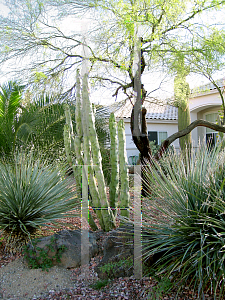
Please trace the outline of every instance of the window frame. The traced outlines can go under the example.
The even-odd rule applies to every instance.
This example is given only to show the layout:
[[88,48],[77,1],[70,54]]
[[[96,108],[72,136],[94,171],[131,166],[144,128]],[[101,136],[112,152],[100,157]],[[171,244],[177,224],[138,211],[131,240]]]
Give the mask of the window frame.
[[[208,137],[207,139],[207,134],[208,136],[211,135],[213,136],[213,142],[210,146],[210,148],[216,145],[218,134],[218,132],[214,130],[209,128],[206,128],[205,129],[205,137],[206,145],[209,139]],[[209,111],[211,112],[204,113],[203,117],[205,121],[206,120],[207,122],[206,117],[208,115],[217,114],[218,117],[218,113],[219,114],[217,110],[215,112],[215,110],[213,111]],[[210,131],[208,132],[207,133],[207,129]],[[217,123],[215,122],[217,121],[213,122],[213,123]]]
[[[168,131],[161,131],[153,130],[155,131],[151,130],[148,130],[148,140],[149,138],[149,132],[157,132],[157,144],[156,145],[161,145],[162,141],[162,139],[160,144],[159,143],[159,133],[166,133],[166,139],[168,136]],[[163,142],[165,140],[164,138]],[[151,142],[150,139],[149,141]]]

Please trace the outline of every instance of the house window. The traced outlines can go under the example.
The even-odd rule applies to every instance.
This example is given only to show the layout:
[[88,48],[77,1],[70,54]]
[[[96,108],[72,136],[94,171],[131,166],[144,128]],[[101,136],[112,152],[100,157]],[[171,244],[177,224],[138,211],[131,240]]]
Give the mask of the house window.
[[[206,128],[206,141],[207,145],[211,148],[216,144],[217,137],[216,137],[218,133],[218,132],[215,131],[209,128]],[[210,113],[205,116],[205,120],[211,122],[216,123],[217,119],[218,113]]]
[[155,142],[155,144],[160,145],[161,145],[161,144],[167,137],[167,132],[162,132],[152,131],[148,131],[148,137],[150,142],[153,141],[151,142]]
[[167,132],[158,132],[158,134],[159,140],[158,138],[159,143],[158,143],[160,146],[162,142],[166,139],[167,139]]

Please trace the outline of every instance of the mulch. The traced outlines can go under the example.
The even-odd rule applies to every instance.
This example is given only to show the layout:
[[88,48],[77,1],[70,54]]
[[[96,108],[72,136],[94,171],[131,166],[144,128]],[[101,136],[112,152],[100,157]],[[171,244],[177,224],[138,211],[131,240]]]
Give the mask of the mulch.
[[[60,299],[85,299],[89,300],[94,299],[129,299],[133,300],[138,299],[147,299],[151,300],[155,299],[168,300],[188,300],[203,299],[202,297],[198,298],[197,293],[193,291],[193,289],[185,285],[179,293],[178,295],[176,287],[164,294],[160,287],[160,283],[154,278],[150,277],[144,277],[139,280],[134,278],[134,276],[122,278],[117,278],[110,281],[107,285],[99,290],[97,290],[90,286],[94,279],[86,280],[81,276],[82,271],[81,268],[77,268],[73,270],[71,275],[76,283],[76,288],[64,289],[59,291],[49,290],[49,295],[44,298],[38,298],[35,300]],[[67,229],[72,230],[81,228],[81,217],[73,217],[61,220],[57,229],[53,226],[43,227],[41,233],[42,236],[50,235],[57,231]],[[4,249],[4,241],[0,243],[0,267],[5,265],[22,256],[22,253],[10,254],[6,253]],[[92,276],[97,276],[93,268],[99,263],[103,256],[99,255],[91,260],[89,265],[89,269]],[[205,300],[214,300],[213,296],[209,294],[204,294]],[[109,233],[102,233],[102,238],[100,238],[100,243],[103,243],[108,234]],[[96,223],[100,230],[100,226],[96,218]],[[117,220],[117,226],[119,226],[119,220]]]
[[[35,300],[42,300],[53,299],[57,300],[62,299],[85,299],[89,300],[94,299],[115,299],[119,300],[126,299],[144,299],[179,300],[185,300],[204,299],[202,298],[198,298],[196,293],[189,287],[183,287],[182,291],[177,295],[176,287],[167,293],[163,293],[160,288],[160,285],[156,279],[151,277],[144,277],[140,280],[134,278],[134,276],[122,278],[117,278],[110,281],[107,285],[99,290],[97,290],[90,286],[93,281],[93,277],[97,276],[93,268],[99,263],[103,256],[100,255],[95,257],[90,261],[89,268],[91,276],[87,281],[81,276],[82,272],[82,268],[78,268],[71,270],[71,276],[76,284],[76,288],[64,289],[58,291],[50,290],[48,295],[43,298],[38,298]],[[74,229],[80,228],[81,224],[80,218],[69,218],[61,222],[59,229],[54,229],[54,227],[47,228],[43,228],[42,235],[48,235],[53,232],[65,229]],[[2,242],[0,246],[0,267],[9,263],[22,256],[21,252],[13,255],[5,253],[4,248],[4,242]],[[103,243],[109,233],[103,233],[103,235],[100,239],[100,243]],[[214,298],[210,294],[205,294],[205,300],[213,300]]]

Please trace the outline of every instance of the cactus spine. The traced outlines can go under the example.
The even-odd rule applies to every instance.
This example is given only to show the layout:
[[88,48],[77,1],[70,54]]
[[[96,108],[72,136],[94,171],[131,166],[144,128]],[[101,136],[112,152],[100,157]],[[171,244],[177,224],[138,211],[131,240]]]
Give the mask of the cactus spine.
[[118,203],[118,199],[119,179],[119,175],[118,158],[118,154],[117,145],[118,147],[117,138],[117,127],[115,118],[114,113],[111,113],[109,121],[110,137],[111,142],[110,153],[111,173],[110,189],[109,193],[110,197],[110,206],[113,210],[114,216],[116,216],[117,212]]
[[118,123],[118,127],[119,153],[119,159],[120,179],[121,184],[120,195],[120,204],[121,216],[129,218],[129,207],[130,203],[129,190],[129,180],[127,162],[125,146],[125,127],[124,122],[125,121],[121,120]]

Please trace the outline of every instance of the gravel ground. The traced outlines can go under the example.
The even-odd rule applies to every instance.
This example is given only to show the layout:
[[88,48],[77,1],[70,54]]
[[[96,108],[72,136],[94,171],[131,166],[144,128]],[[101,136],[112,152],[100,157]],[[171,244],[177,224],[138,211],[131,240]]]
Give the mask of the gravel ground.
[[[110,281],[108,285],[98,290],[91,287],[91,285],[99,280],[97,274],[94,270],[95,266],[100,262],[103,256],[99,255],[91,260],[88,269],[88,276],[84,274],[83,268],[70,269],[69,270],[55,266],[47,272],[40,269],[29,269],[21,254],[13,255],[7,255],[4,251],[4,243],[0,244],[0,299],[22,300],[73,299],[85,299],[89,300],[96,299],[115,299],[120,300],[125,299],[134,300],[147,299],[152,300],[156,299],[167,300],[190,300],[199,299],[189,287],[183,287],[182,292],[177,295],[176,288],[172,291],[166,294],[161,293],[157,294],[155,291],[159,290],[157,281],[152,278],[145,277],[140,280],[136,280],[133,276],[125,278],[120,278]],[[76,229],[81,227],[81,218],[67,218],[60,226],[58,230],[71,229]],[[106,232],[99,241],[101,247],[107,235]],[[213,300],[212,296],[206,294],[204,300]],[[46,228],[44,235],[54,234],[51,232]],[[146,296],[151,292],[151,296]]]
[[[92,284],[96,283],[99,279],[94,269],[103,257],[99,255],[92,259],[86,269],[81,268],[71,269],[70,270],[62,268],[56,266],[50,269],[49,272],[38,269],[29,269],[21,255],[15,256],[5,255],[1,248],[0,250],[0,299],[22,300],[73,299],[87,300],[98,299],[115,299],[120,300],[125,299],[134,300],[147,299],[151,300],[155,299],[170,300],[193,300],[198,298],[189,287],[184,287],[181,293],[176,296],[176,289],[169,293],[165,294],[161,293],[157,295],[155,292],[149,296],[147,295],[157,289],[157,281],[152,278],[145,277],[140,280],[136,280],[133,276],[124,278],[115,279],[109,282],[108,285],[98,290],[91,287]],[[211,300],[214,298],[209,295],[205,295],[205,300]],[[100,243],[103,243],[105,235]]]
[[[133,299],[145,299],[147,296],[147,290],[152,286],[157,285],[146,278],[142,278],[141,280],[137,280],[133,277],[121,278],[110,281],[108,285],[100,290],[96,290],[90,286],[99,280],[98,276],[94,269],[103,257],[100,255],[91,259],[89,266],[86,266],[86,269],[82,268],[70,269],[70,270],[56,266],[50,269],[49,272],[38,269],[31,269],[29,268],[21,255],[16,256],[4,255],[3,248],[0,257],[0,299],[22,300],[33,299],[39,300],[50,299]],[[106,234],[100,241],[102,245],[107,236]]]
[[[53,267],[47,272],[40,269],[29,269],[23,261],[22,257],[16,259],[0,269],[1,285],[1,299],[22,300],[30,299],[35,300],[60,299],[116,299],[120,300],[125,299],[159,299],[170,300],[174,299],[185,300],[197,299],[197,296],[191,295],[192,291],[184,289],[184,292],[177,297],[175,291],[167,295],[161,294],[160,298],[147,297],[148,293],[155,287],[157,286],[157,282],[148,277],[137,280],[133,277],[120,278],[110,281],[108,285],[100,290],[93,289],[90,285],[96,282],[98,279],[97,273],[95,273],[94,268],[102,257],[99,256],[92,259],[88,267],[88,276],[85,276],[83,269],[79,268],[68,270],[57,267]],[[205,298],[209,300],[214,298],[208,297]]]

